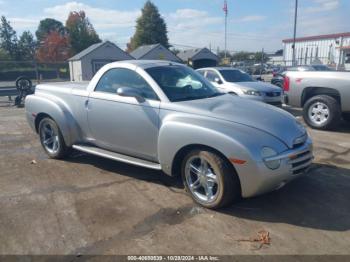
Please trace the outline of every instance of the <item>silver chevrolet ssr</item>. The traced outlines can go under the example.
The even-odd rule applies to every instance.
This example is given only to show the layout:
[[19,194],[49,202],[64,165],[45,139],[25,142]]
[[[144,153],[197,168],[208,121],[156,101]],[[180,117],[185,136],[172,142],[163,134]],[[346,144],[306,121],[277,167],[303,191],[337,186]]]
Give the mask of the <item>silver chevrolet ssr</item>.
[[279,108],[219,92],[214,86],[198,73],[184,65],[165,61],[123,61],[109,64],[100,69],[90,83],[59,83],[38,85],[34,94],[27,97],[25,102],[27,119],[30,125],[39,135],[42,146],[50,158],[64,158],[73,149],[122,162],[162,171],[168,175],[182,177],[186,189],[194,200],[202,206],[215,209],[229,205],[241,198],[250,197],[280,188],[290,181],[306,172],[313,160],[312,143],[305,129],[293,116]]

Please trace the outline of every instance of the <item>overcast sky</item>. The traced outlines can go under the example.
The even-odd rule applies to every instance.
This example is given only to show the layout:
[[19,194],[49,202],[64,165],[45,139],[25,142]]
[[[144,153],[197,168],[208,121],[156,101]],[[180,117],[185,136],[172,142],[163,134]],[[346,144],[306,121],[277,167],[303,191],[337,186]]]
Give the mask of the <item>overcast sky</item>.
[[[0,0],[0,15],[5,15],[18,33],[28,29],[34,33],[40,20],[47,17],[54,18],[64,23],[70,11],[84,10],[102,39],[113,41],[123,48],[134,33],[136,19],[139,15],[145,0],[101,0],[97,1],[87,0],[68,1],[56,0]],[[264,49],[269,52],[275,51],[282,48],[282,39],[290,38],[293,32],[294,6],[295,0],[228,0],[229,15],[228,20],[228,49],[234,51],[246,50],[251,51]],[[211,45],[213,49],[224,47],[224,23],[223,0],[152,0],[158,7],[168,26],[170,43],[179,49],[181,45],[197,47],[207,46]],[[300,0],[300,10],[298,36],[334,33],[350,31],[350,0]]]

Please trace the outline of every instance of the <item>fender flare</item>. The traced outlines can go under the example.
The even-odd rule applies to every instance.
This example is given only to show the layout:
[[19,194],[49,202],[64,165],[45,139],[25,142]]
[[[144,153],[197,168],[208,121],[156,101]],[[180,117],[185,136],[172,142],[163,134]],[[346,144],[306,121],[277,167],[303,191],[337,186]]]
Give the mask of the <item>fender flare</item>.
[[37,132],[38,132],[37,128],[40,121],[44,116],[48,116],[54,120],[57,124],[61,132],[65,142],[67,146],[70,146],[78,139],[80,130],[74,118],[72,113],[64,101],[56,97],[30,96],[26,100],[26,111],[31,113],[35,115],[35,127]]

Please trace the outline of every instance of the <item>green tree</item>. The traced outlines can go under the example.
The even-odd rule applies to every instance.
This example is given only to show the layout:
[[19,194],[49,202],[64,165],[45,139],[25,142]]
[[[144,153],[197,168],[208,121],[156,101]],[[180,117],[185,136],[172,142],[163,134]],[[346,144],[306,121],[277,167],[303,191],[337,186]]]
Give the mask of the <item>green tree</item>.
[[159,43],[168,48],[170,47],[168,40],[166,23],[159,13],[158,9],[152,2],[148,0],[145,4],[142,10],[142,14],[137,20],[136,31],[134,35],[130,40],[130,42],[128,45],[128,51],[134,50],[140,46],[145,45],[155,44]]
[[85,49],[94,44],[101,42],[101,40],[95,30],[92,24],[91,24],[84,11],[78,12],[71,12],[66,22],[66,27],[68,31],[72,48],[73,55],[80,52]]
[[9,55],[4,49],[0,48],[0,60],[10,60],[11,59]]
[[26,61],[34,59],[36,47],[36,42],[34,39],[33,35],[28,31],[24,31],[20,37],[18,43],[18,51],[20,54],[21,60],[26,60]]
[[55,31],[63,35],[64,33],[65,35],[65,28],[61,22],[54,19],[48,18],[47,18],[40,21],[39,24],[37,31],[35,32],[38,42],[42,42],[46,37],[48,34],[54,31]]
[[262,52],[256,52],[254,55],[254,60],[257,62],[261,62],[265,63],[269,61],[269,58],[266,53]]
[[[219,53],[217,54],[220,59],[224,59],[225,57],[225,51],[219,51]],[[232,57],[231,53],[229,52],[227,52],[226,57],[229,59],[233,58]]]
[[253,55],[253,54],[249,52],[241,51],[242,52],[238,52],[232,55],[232,60],[238,62],[244,61],[248,61],[252,59]]
[[12,59],[17,60],[18,58],[17,41],[18,43],[16,32],[4,16],[1,17],[0,26],[0,48],[4,50],[10,57]]

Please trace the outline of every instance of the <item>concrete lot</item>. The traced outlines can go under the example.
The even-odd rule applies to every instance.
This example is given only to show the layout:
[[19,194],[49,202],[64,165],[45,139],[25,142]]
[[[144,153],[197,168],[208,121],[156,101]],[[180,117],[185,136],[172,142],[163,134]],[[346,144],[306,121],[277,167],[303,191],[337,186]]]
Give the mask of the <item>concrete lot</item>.
[[[160,173],[107,160],[98,157],[77,153],[65,161],[49,160],[41,149],[37,136],[31,132],[25,121],[24,110],[8,106],[4,103],[0,103],[0,254],[200,254],[350,254],[350,125],[343,125],[339,132],[309,131],[315,142],[315,162],[308,176],[299,179],[280,190],[260,197],[243,201],[230,208],[217,212],[206,210],[196,206],[184,192],[180,183]],[[271,245],[257,249],[257,244],[236,240],[254,238],[259,230],[270,231]],[[31,164],[31,160],[36,160],[37,164]]]

